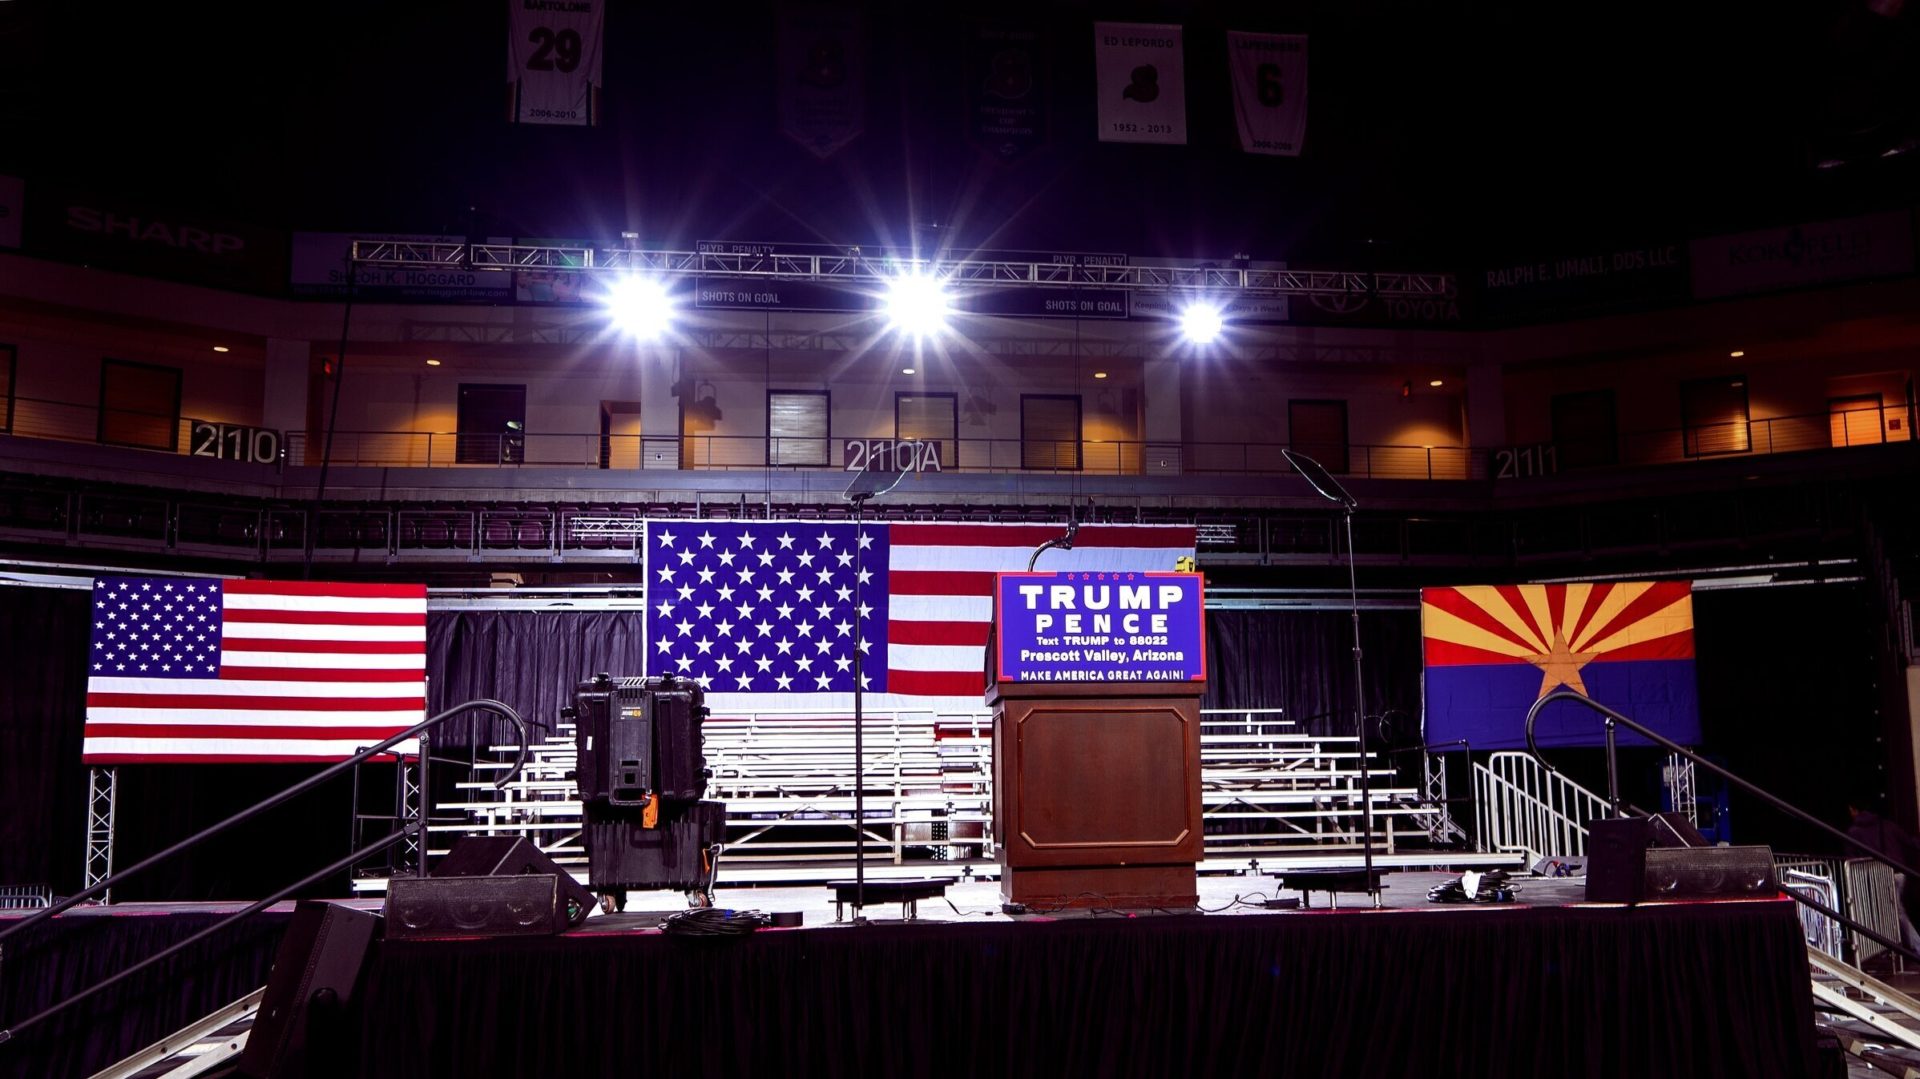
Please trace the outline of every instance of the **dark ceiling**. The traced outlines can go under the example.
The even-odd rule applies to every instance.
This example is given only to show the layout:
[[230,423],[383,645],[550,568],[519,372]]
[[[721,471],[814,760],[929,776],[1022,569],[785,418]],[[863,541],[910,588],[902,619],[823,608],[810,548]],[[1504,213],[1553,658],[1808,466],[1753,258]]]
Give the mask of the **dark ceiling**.
[[[628,228],[655,242],[709,239],[908,243],[1191,255],[1248,254],[1307,262],[1451,265],[1608,239],[1627,243],[1914,202],[1919,154],[1880,156],[1915,127],[1917,14],[1887,0],[1782,5],[1729,0],[1624,0],[1602,5],[1468,3],[1461,0],[1314,0],[1261,4],[883,4],[866,9],[870,68],[866,134],[824,163],[779,135],[774,106],[775,3],[611,3],[606,35],[604,124],[596,129],[517,127],[505,123],[506,2],[141,4],[0,0],[0,168],[43,184],[125,195],[163,206],[299,228],[438,231],[606,239]],[[1188,146],[1103,145],[1092,138],[1092,20],[1179,22],[1187,28]],[[969,25],[989,18],[1036,26],[1052,41],[1050,139],[1012,165],[984,156],[965,141],[962,46]],[[1311,115],[1303,158],[1254,157],[1238,151],[1224,69],[1224,29],[1276,30],[1311,34]]]

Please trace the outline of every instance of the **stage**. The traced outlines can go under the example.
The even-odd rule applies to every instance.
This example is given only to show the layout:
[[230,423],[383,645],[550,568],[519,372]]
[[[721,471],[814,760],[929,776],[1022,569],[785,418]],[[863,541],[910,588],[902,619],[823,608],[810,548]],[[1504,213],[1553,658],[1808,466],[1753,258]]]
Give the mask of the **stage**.
[[[1391,874],[1385,910],[1368,909],[1363,896],[1343,896],[1338,910],[1267,911],[1270,877],[1203,877],[1201,913],[1060,912],[1011,918],[999,913],[996,885],[970,882],[919,906],[919,920],[902,923],[898,906],[869,906],[874,925],[834,924],[826,888],[720,888],[722,907],[805,911],[806,925],[733,939],[671,937],[653,928],[675,896],[635,892],[627,914],[598,916],[565,937],[392,941],[376,945],[335,1074],[406,1077],[642,1074],[808,1076],[1144,1076],[1193,1075],[1751,1076],[1811,1073],[1812,1017],[1801,929],[1789,900],[1583,906],[1571,882],[1520,882],[1519,903],[1493,906],[1427,904],[1426,890],[1448,874]],[[83,1075],[112,1040],[127,1052],[172,1029],[136,1019],[129,1008],[166,1006],[187,995],[201,1014],[262,984],[278,910],[190,978],[162,978],[85,1023],[68,1021],[0,1049],[0,1065],[9,1075]],[[7,957],[5,1017],[20,1016],[54,950],[59,971],[106,970],[205,924],[211,909],[146,906],[77,911]],[[93,1053],[69,1043],[93,1034]]]

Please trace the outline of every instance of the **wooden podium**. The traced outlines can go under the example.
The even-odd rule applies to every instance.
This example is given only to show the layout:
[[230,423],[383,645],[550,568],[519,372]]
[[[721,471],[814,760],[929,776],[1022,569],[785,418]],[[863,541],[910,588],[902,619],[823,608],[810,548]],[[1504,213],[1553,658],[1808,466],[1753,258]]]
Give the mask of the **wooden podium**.
[[994,718],[994,823],[1003,901],[1041,908],[1101,906],[1118,908],[1191,907],[1197,904],[1195,863],[1202,857],[1199,700],[1205,682],[1031,683],[994,680],[985,693]]

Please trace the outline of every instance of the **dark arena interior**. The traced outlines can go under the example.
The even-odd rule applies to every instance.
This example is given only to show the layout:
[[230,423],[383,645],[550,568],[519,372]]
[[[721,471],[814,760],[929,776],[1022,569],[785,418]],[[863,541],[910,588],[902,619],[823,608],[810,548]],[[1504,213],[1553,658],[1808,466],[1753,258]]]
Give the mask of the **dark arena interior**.
[[1920,263],[1920,10],[1907,0],[1563,5],[1444,0],[640,4],[632,0],[157,4],[0,0],[0,1077],[1037,1076],[1920,1077],[1920,618]]

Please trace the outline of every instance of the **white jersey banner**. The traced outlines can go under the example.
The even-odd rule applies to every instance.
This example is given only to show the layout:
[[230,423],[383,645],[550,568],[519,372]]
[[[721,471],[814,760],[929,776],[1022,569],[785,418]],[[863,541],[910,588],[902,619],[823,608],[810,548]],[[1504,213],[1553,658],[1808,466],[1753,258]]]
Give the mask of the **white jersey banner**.
[[801,8],[784,12],[780,28],[777,107],[782,131],[823,160],[863,134],[865,118],[864,63],[860,15],[852,10]]
[[1099,137],[1100,141],[1172,144],[1187,143],[1182,27],[1178,26],[1122,23],[1095,23],[1095,34]]
[[1228,32],[1228,50],[1236,117],[1242,149],[1249,153],[1299,156],[1307,123],[1307,36]]
[[511,94],[511,120],[516,123],[583,126],[597,124],[602,77],[602,45],[605,0],[510,0],[508,78]]

